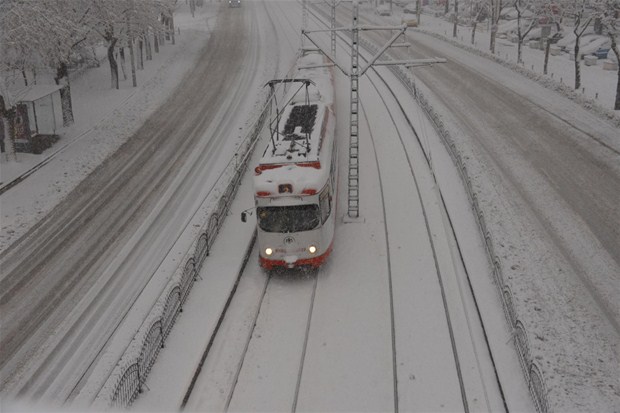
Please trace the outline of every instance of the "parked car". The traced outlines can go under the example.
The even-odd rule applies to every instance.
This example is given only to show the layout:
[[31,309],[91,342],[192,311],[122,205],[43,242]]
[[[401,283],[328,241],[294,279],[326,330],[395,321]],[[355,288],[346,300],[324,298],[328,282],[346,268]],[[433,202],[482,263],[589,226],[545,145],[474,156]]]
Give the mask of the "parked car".
[[241,5],[241,1],[239,0],[229,0],[228,3],[229,3],[229,7],[240,7]]
[[602,55],[604,49],[609,49],[611,46],[611,40],[607,36],[601,35],[590,35],[582,37],[582,42],[580,42],[580,52],[584,55],[592,54],[596,54],[600,52]]
[[592,53],[599,59],[606,59],[608,56],[610,49],[609,47],[602,47]]

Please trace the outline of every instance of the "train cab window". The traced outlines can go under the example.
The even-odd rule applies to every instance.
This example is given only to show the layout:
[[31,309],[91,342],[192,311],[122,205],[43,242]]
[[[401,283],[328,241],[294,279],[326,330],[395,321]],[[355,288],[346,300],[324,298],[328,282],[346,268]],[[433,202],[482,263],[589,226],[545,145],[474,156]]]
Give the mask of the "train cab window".
[[319,205],[315,204],[308,204],[304,205],[297,205],[278,207],[257,207],[258,224],[261,229],[268,232],[286,233],[308,231],[317,228],[320,224],[320,214]]
[[321,215],[321,223],[325,223],[329,217],[331,210],[331,195],[328,187],[326,187],[319,196]]

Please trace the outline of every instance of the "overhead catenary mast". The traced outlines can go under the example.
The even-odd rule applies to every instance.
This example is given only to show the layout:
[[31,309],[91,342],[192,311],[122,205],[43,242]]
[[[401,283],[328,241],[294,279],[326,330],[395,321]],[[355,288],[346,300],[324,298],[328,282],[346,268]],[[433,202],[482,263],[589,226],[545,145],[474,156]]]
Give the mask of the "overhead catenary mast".
[[[350,78],[350,105],[348,187],[348,196],[347,215],[344,222],[356,222],[361,220],[360,213],[360,199],[359,158],[359,132],[358,128],[359,106],[359,78],[364,75],[370,67],[382,65],[403,65],[409,67],[414,67],[439,63],[445,63],[447,59],[437,58],[404,60],[400,61],[386,60],[378,60],[393,43],[405,33],[407,26],[362,26],[358,25],[359,9],[358,0],[352,0],[353,5],[352,22],[352,27],[335,28],[335,9],[336,3],[334,2],[332,13],[332,28],[327,30],[306,30],[306,25],[302,30],[302,36],[306,37],[329,58],[331,62]],[[386,30],[391,32],[397,31],[376,54],[370,58],[365,67],[359,68],[359,30],[369,31]],[[335,31],[351,31],[351,65],[349,69],[344,68],[336,62],[335,57]],[[310,33],[331,32],[333,40],[331,54],[324,51],[318,43],[310,37]],[[304,13],[308,13],[305,4],[307,0],[303,0],[304,8]]]

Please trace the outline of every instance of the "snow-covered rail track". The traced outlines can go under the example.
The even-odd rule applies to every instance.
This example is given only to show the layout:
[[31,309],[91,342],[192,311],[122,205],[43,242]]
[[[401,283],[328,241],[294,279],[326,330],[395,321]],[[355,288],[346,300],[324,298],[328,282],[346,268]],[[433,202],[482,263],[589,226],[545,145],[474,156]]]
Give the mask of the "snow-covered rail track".
[[[618,394],[606,389],[614,387],[620,366],[614,343],[618,342],[618,280],[618,225],[609,225],[618,221],[618,193],[617,130],[579,106],[502,67],[471,55],[444,42],[415,33],[406,37],[412,45],[411,50],[399,49],[393,52],[394,59],[429,57],[440,54],[451,62],[432,69],[416,69],[417,85],[441,114],[441,128],[453,136],[448,141],[456,164],[466,172],[468,189],[490,256],[509,324],[514,329],[515,341],[525,376],[539,411],[572,409],[586,400],[589,410],[609,410],[618,404]],[[578,385],[592,376],[599,377],[602,384]]]
[[215,332],[203,356],[203,361],[197,370],[191,386],[184,398],[182,408],[191,411],[197,410],[222,411],[295,411],[301,382],[305,355],[311,323],[315,295],[320,272],[284,271],[265,272],[257,266],[257,252],[254,247],[247,265],[243,270]]
[[[333,258],[316,274],[308,278],[297,272],[277,276],[264,274],[251,258],[228,309],[230,313],[221,325],[185,405],[187,410],[279,410],[314,409],[361,406],[351,399],[351,393],[362,399],[365,393],[381,393],[374,406],[396,411],[441,408],[463,411],[488,410],[507,410],[474,298],[467,283],[457,279],[463,275],[452,229],[420,147],[414,152],[412,147],[420,144],[404,110],[399,115],[388,85],[377,74],[368,82],[374,92],[361,98],[367,133],[374,150],[368,155],[375,165],[379,192],[366,194],[383,218],[379,220],[378,249],[387,253],[377,261],[374,286],[377,290],[372,298],[366,288],[356,288],[356,268],[347,265],[341,249],[346,249],[346,238],[336,243]],[[341,342],[337,333],[325,337],[326,317],[336,321],[346,332],[360,322],[360,315],[342,315],[342,305],[332,302],[338,295],[332,290],[335,282],[340,288],[349,283],[345,305],[379,312],[366,321],[370,336],[364,344],[356,343],[353,337]],[[340,379],[353,374],[347,368],[368,363],[364,356],[377,360],[364,371],[370,377],[381,377],[380,390],[371,389],[363,379],[352,383]],[[337,361],[332,368],[324,363],[346,350],[348,362]],[[328,346],[335,341],[349,349],[329,350]],[[339,229],[349,228],[357,224],[341,224]],[[331,373],[336,377],[326,380]]]
[[[470,400],[480,400],[479,396],[468,395],[468,391],[472,392],[472,385],[466,381],[473,379],[463,374],[461,364],[467,366],[467,362],[462,363],[461,358],[471,356],[466,354],[459,355],[459,341],[468,338],[458,334],[459,328],[453,324],[462,320],[450,312],[459,312],[460,308],[453,303],[448,302],[449,292],[445,290],[455,286],[445,285],[455,281],[450,276],[450,271],[445,272],[440,263],[453,259],[459,259],[458,245],[452,245],[451,248],[456,248],[448,258],[436,244],[437,233],[443,232],[449,236],[454,236],[454,229],[448,216],[444,216],[442,220],[432,219],[433,212],[429,208],[445,209],[439,188],[435,191],[423,187],[425,178],[419,178],[420,172],[413,163],[416,155],[411,153],[411,147],[405,141],[413,136],[417,137],[416,141],[419,146],[418,156],[423,153],[422,146],[418,136],[409,119],[405,125],[397,121],[389,110],[394,108],[394,104],[399,105],[403,117],[407,116],[388,83],[376,70],[374,76],[370,76],[369,82],[385,106],[395,130],[399,142],[406,159],[406,163],[410,172],[410,183],[405,185],[402,179],[397,189],[392,189],[392,195],[410,184],[413,189],[419,205],[423,219],[423,228],[416,228],[426,233],[434,267],[435,279],[438,286],[441,306],[435,306],[436,314],[425,314],[421,316],[438,321],[437,325],[445,325],[450,345],[450,351],[442,354],[442,358],[450,353],[453,361],[452,367],[446,370],[451,370],[458,384],[454,386],[453,391],[460,391],[462,405],[453,405],[455,409],[470,412]],[[389,205],[391,196],[386,200],[386,186],[393,185],[388,164],[395,160],[381,157],[381,150],[377,146],[386,145],[379,141],[387,138],[380,135],[382,130],[388,129],[386,123],[382,123],[381,128],[375,128],[374,134],[372,126],[368,125],[378,171],[384,212],[384,221],[388,254],[387,261],[390,283],[390,297],[393,307],[394,293],[391,267],[390,230],[399,232],[398,228],[402,223],[395,224],[389,221],[398,220],[398,216],[389,215],[385,212],[390,209]],[[469,334],[476,334],[481,332],[485,338],[480,349],[476,350],[486,357],[493,366],[493,373],[490,377],[496,381],[490,385],[484,385],[483,392],[496,392],[495,397],[501,397],[503,409],[508,410],[504,398],[501,384],[498,379],[496,369],[486,336],[485,326],[482,321],[473,291],[467,288],[471,286],[467,278],[467,283],[458,283],[459,292],[461,296],[469,295],[476,309],[471,315],[474,319],[467,320],[467,325],[479,324],[480,332],[470,331]],[[496,410],[498,405],[492,406],[487,396],[485,409]],[[385,89],[394,100],[391,105],[386,102]],[[362,109],[368,118],[365,101],[362,97],[361,102]],[[398,328],[394,327],[394,335],[399,333]],[[481,408],[473,403],[473,410]],[[397,355],[395,354],[395,365],[397,365]],[[466,269],[463,274],[468,277]],[[395,384],[399,381],[395,376]],[[443,323],[440,318],[446,318]],[[398,403],[395,408],[398,412]],[[412,204],[407,204],[413,209]],[[399,399],[397,393],[396,402]],[[381,87],[378,82],[382,83]]]

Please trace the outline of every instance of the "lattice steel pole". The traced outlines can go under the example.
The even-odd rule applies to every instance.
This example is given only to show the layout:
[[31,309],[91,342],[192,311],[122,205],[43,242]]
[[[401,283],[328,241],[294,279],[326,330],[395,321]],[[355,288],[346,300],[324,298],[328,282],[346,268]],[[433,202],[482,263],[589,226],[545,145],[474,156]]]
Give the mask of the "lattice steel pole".
[[348,185],[348,218],[359,218],[359,202],[360,198],[359,189],[359,133],[358,129],[359,107],[359,57],[358,4],[357,0],[353,0],[353,7],[352,43],[351,56],[351,63],[350,82],[351,86],[350,97],[350,133],[349,156]]
[[304,38],[303,31],[307,30],[308,21],[308,17],[307,0],[302,0],[302,30],[303,28],[301,39],[301,46],[303,49],[304,45]]
[[[358,0],[353,0],[353,23],[351,28],[335,29],[335,5],[340,2],[332,0],[331,28],[327,30],[318,30],[312,31],[302,30],[302,36],[305,36],[330,59],[332,64],[339,68],[342,72],[350,78],[350,128],[349,151],[348,180],[348,205],[347,214],[344,218],[345,222],[353,222],[364,221],[360,216],[359,136],[359,79],[370,68],[374,66],[391,65],[403,65],[407,67],[415,67],[429,65],[436,63],[443,63],[447,60],[440,58],[412,59],[404,60],[378,60],[395,41],[405,33],[407,25],[393,26],[358,26],[359,8]],[[371,30],[398,31],[387,42],[384,46],[378,49],[362,69],[359,65],[359,30]],[[335,52],[335,31],[351,30],[351,67],[349,72],[334,59]],[[328,55],[318,42],[312,39],[309,34],[322,32],[330,31],[332,36],[332,53]],[[307,12],[305,6],[307,0],[302,0],[304,5],[304,17]],[[408,45],[405,43],[399,43],[398,46]]]
[[331,9],[331,30],[332,28],[331,37],[331,49],[332,57],[336,57],[336,31],[334,30],[336,27],[336,0],[332,0]]

